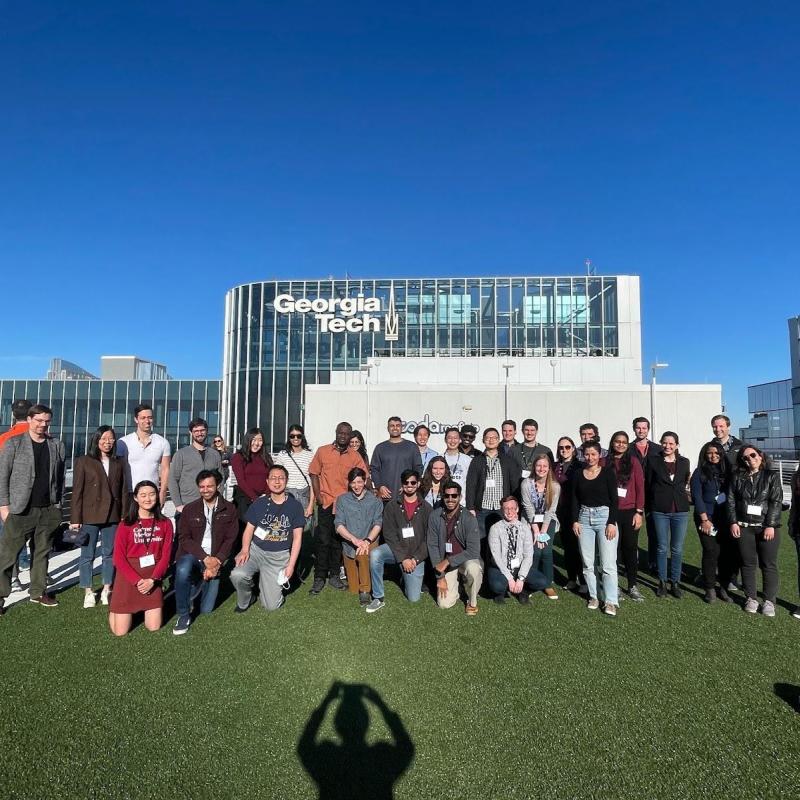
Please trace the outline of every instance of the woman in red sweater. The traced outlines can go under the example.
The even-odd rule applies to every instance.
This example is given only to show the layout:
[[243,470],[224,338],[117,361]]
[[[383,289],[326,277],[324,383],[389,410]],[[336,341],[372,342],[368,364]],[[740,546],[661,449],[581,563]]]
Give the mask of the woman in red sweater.
[[161,581],[166,574],[170,563],[173,534],[172,522],[161,514],[158,489],[153,482],[145,480],[136,485],[128,514],[118,525],[114,547],[113,562],[116,569],[116,576],[110,602],[109,624],[113,634],[124,637],[131,629],[133,614],[144,611],[144,624],[149,631],[156,631],[161,627],[163,599]]
[[267,492],[266,481],[270,468],[273,464],[272,458],[264,445],[263,432],[258,428],[251,428],[244,437],[240,450],[231,458],[231,466],[237,482],[233,497],[240,519],[244,521],[246,513],[253,501]]
[[620,535],[620,545],[628,583],[628,595],[632,600],[640,602],[644,599],[637,585],[638,551],[638,536],[642,525],[644,510],[644,473],[638,459],[633,458],[629,448],[629,438],[626,432],[618,431],[611,436],[610,447],[611,464],[615,471],[617,482],[618,508],[617,522]]

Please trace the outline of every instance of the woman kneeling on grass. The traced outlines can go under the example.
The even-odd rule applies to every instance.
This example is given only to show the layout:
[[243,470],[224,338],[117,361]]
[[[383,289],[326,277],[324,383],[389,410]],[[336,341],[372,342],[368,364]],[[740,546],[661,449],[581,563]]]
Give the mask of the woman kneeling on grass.
[[542,572],[546,577],[548,582],[543,592],[549,599],[558,600],[558,595],[553,586],[553,539],[559,528],[557,509],[560,497],[561,485],[554,477],[549,456],[543,454],[536,457],[532,466],[532,476],[524,479],[521,486],[522,504],[532,532],[534,544],[533,569]]
[[113,633],[118,636],[124,636],[130,631],[133,614],[144,611],[144,624],[149,631],[156,631],[161,627],[163,598],[160,583],[167,571],[170,563],[173,529],[172,522],[161,514],[158,490],[152,481],[141,481],[136,485],[128,514],[119,525],[116,533],[113,558],[116,574],[110,603],[109,624]]

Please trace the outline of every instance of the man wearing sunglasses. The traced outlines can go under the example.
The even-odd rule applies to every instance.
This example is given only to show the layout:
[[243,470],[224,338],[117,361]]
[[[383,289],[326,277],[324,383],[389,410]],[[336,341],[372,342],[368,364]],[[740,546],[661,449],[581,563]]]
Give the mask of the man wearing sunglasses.
[[420,600],[427,552],[427,527],[432,510],[429,504],[419,495],[420,475],[417,470],[404,470],[401,476],[402,492],[400,497],[389,501],[384,508],[382,534],[385,542],[370,552],[370,568],[373,599],[366,608],[367,613],[374,613],[385,606],[383,573],[385,564],[400,564],[404,592],[410,603]]
[[459,600],[459,577],[462,578],[467,596],[466,615],[475,617],[478,613],[477,598],[483,579],[483,563],[480,557],[480,537],[476,518],[460,506],[461,487],[453,481],[447,481],[442,488],[443,507],[434,509],[431,513],[428,525],[427,536],[428,553],[436,575],[437,601],[440,608],[452,608]]
[[461,427],[460,432],[460,452],[471,458],[480,453],[481,451],[473,446],[477,433],[477,429],[474,425],[466,424]]

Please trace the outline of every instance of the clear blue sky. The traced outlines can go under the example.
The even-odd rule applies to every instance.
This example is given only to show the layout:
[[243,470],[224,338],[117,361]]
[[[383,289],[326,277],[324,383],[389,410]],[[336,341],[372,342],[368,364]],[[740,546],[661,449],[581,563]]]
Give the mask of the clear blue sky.
[[789,376],[786,318],[800,313],[797,254],[800,225],[800,11],[794,2],[590,2],[214,3],[0,2],[0,187],[0,267],[20,288],[3,302],[0,375],[41,378],[52,355],[67,358],[94,370],[102,353],[134,353],[166,362],[176,377],[214,377],[221,371],[223,293],[236,283],[278,277],[579,273],[589,257],[600,272],[641,274],[645,366],[657,357],[672,364],[660,377],[665,382],[720,382],[736,423],[746,422],[746,385]]

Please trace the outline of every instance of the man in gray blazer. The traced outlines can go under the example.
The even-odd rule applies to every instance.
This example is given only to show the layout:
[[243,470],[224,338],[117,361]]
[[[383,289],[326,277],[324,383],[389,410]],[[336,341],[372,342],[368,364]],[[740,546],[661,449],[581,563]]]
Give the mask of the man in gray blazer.
[[46,607],[54,607],[58,605],[54,597],[46,594],[46,588],[49,554],[55,534],[61,523],[61,503],[64,481],[64,443],[47,435],[52,418],[52,410],[45,405],[33,405],[28,412],[28,431],[8,441],[0,452],[0,516],[5,526],[0,546],[0,615],[4,610],[4,601],[11,591],[11,573],[17,554],[28,538],[33,537],[34,553],[31,568],[30,601]]

